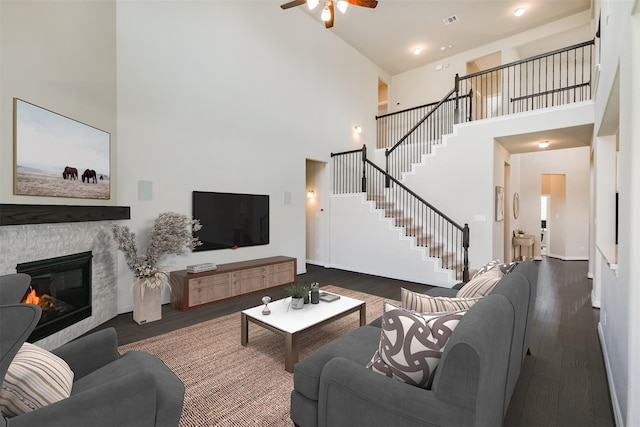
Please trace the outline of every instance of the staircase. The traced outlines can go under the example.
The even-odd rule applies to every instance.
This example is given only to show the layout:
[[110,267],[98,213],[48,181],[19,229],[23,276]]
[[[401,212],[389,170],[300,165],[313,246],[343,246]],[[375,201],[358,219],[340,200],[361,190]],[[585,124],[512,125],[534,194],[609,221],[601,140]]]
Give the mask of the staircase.
[[364,193],[366,201],[372,203],[374,208],[381,212],[380,217],[391,221],[392,226],[402,230],[402,236],[410,239],[413,248],[421,248],[426,256],[437,262],[436,268],[451,270],[453,279],[457,282],[468,280],[468,243],[469,229],[468,225],[459,225],[372,162],[367,159],[367,149],[365,145],[361,150],[330,154],[334,160],[334,177],[333,190],[334,194],[349,194]]
[[423,248],[425,257],[436,261],[438,268],[451,271],[454,281],[468,281],[469,227],[459,225],[426,201],[427,194],[417,194],[408,187],[403,177],[427,156],[434,156],[436,148],[442,144],[443,136],[452,133],[456,124],[567,104],[591,99],[591,72],[593,65],[594,40],[462,77],[456,75],[453,89],[438,102],[377,117],[378,125],[377,149],[385,149],[384,169],[368,159],[366,148],[340,153],[332,153],[334,164],[333,194],[365,193],[367,202],[372,203],[386,221],[391,220],[394,227],[401,229],[403,238],[411,238],[413,247]]

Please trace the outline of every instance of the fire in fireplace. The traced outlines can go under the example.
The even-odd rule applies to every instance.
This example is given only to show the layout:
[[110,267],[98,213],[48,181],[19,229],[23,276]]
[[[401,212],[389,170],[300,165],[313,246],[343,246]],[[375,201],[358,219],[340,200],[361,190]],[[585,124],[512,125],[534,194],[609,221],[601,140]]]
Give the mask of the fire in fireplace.
[[16,270],[20,273],[28,273],[31,277],[31,285],[21,302],[36,304],[42,308],[42,316],[38,324],[28,339],[29,342],[34,342],[65,328],[81,320],[91,316],[91,264],[92,256],[91,251],[59,257],[18,264]]

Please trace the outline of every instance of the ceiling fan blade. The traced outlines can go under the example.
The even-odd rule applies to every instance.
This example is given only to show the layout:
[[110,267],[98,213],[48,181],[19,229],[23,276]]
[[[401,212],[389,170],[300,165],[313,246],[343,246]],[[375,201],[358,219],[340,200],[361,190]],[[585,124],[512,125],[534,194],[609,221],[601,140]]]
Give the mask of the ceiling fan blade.
[[332,28],[334,24],[334,20],[335,16],[333,2],[331,1],[329,2],[328,3],[328,8],[330,12],[330,19],[327,21],[325,21],[325,26],[327,29]]
[[283,9],[287,9],[293,7],[295,7],[306,3],[306,0],[293,0],[293,1],[286,3],[280,6]]
[[378,2],[377,0],[347,0],[347,2],[353,5],[370,8],[374,8],[377,6]]

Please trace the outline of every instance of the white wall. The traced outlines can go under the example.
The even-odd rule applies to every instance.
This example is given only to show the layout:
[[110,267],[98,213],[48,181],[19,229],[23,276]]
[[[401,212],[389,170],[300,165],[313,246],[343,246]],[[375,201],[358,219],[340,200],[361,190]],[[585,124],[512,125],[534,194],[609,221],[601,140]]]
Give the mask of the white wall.
[[[116,153],[117,137],[116,114],[116,50],[115,1],[110,0],[85,2],[61,1],[0,1],[0,203],[34,204],[115,205],[117,200],[117,164]],[[13,195],[13,101],[14,97],[111,133],[111,200],[55,198]]]
[[[180,1],[146,2],[119,1],[117,11],[118,33],[118,118],[119,204],[132,206],[132,217],[128,224],[145,240],[153,219],[162,211],[191,212],[191,190],[257,193],[271,195],[270,242],[268,246],[202,252],[164,261],[170,269],[181,269],[187,264],[202,262],[222,263],[276,255],[292,256],[298,259],[298,272],[305,272],[306,158],[329,162],[331,152],[358,148],[363,143],[374,145],[378,77],[385,77],[378,68],[302,11],[296,9],[283,13],[276,3],[259,1],[187,2]],[[130,271],[120,267],[118,310],[128,310],[131,300],[129,289],[132,278]],[[137,184],[140,180],[151,181],[153,188],[152,202],[138,201]],[[363,126],[362,140],[354,140],[352,130],[355,123]]]
[[[305,272],[305,158],[330,161],[330,153],[374,144],[378,78],[390,81],[389,76],[301,10],[282,11],[277,3],[260,1],[164,2],[97,1],[81,2],[49,0],[24,2],[0,2],[1,25],[0,203],[106,204],[102,201],[16,197],[12,193],[12,96],[21,98],[112,133],[112,198],[108,203],[131,207],[131,220],[124,223],[137,233],[141,251],[145,250],[151,225],[160,212],[171,211],[191,214],[191,190],[258,193],[271,195],[271,243],[266,246],[196,253],[160,261],[169,270],[181,269],[188,264],[211,261],[221,263],[283,254],[298,258],[298,272]],[[132,277],[120,253],[118,260],[118,312],[130,311],[132,302],[130,288]],[[152,186],[152,201],[138,200],[138,181],[149,181]],[[357,122],[365,131],[355,139],[351,130]]]
[[[640,424],[640,366],[636,363],[640,358],[640,331],[636,326],[640,321],[640,314],[637,309],[640,299],[640,288],[636,285],[640,272],[640,227],[637,220],[640,216],[640,172],[637,167],[640,162],[640,125],[637,118],[640,113],[640,88],[636,79],[640,72],[640,5],[637,0],[595,1],[595,16],[601,16],[602,33],[601,46],[602,53],[601,66],[595,101],[595,143],[600,144],[598,139],[619,133],[619,144],[620,238],[617,250],[617,270],[611,270],[606,260],[602,259],[599,265],[601,271],[596,279],[601,280],[601,305],[599,329],[613,402],[613,408],[617,425],[635,426]],[[596,168],[595,174],[596,180],[602,171]],[[601,241],[595,245],[604,245],[611,242]],[[597,204],[605,203],[598,197]]]

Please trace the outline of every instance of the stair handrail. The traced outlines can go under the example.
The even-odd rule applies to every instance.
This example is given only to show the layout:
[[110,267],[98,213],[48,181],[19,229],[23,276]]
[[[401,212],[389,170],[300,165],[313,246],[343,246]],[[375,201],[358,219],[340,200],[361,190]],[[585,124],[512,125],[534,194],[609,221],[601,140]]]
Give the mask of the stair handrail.
[[392,181],[395,185],[401,188],[409,194],[425,205],[430,209],[461,231],[464,229],[464,226],[459,225],[459,224],[424,199],[399,181],[395,178],[386,173],[384,170],[374,163],[367,159],[365,159],[364,162],[380,172],[388,179]]
[[339,156],[352,154],[361,153],[362,170],[361,187],[361,192],[367,194],[367,186],[366,165],[368,165],[383,175],[386,182],[391,181],[397,187],[401,189],[413,197],[455,228],[462,232],[463,268],[463,280],[465,283],[469,280],[468,259],[468,252],[470,237],[470,229],[467,223],[462,226],[406,186],[367,158],[367,152],[366,145],[363,145],[361,149],[352,150],[330,154],[331,158]]
[[394,151],[422,124],[443,104],[445,103],[452,94],[456,92],[455,86],[451,91],[446,94],[441,100],[434,104],[435,106],[405,134],[402,138],[389,149],[388,147],[385,151],[385,155],[387,158]]

